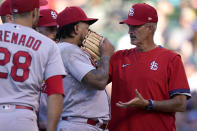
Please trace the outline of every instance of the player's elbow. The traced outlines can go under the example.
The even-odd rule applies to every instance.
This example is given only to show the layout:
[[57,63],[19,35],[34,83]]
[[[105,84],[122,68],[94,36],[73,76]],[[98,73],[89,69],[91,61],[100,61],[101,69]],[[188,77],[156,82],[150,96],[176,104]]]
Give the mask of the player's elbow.
[[93,72],[96,70],[94,70],[88,73],[83,77],[82,82],[83,83],[90,87],[91,88],[93,88],[97,90],[104,90],[107,84],[108,80],[108,75],[105,74],[105,75]]
[[102,82],[98,83],[98,84],[94,86],[97,90],[104,90],[107,84],[106,82]]
[[186,108],[186,104],[182,104],[184,103],[180,104],[177,106],[177,112],[185,112]]
[[108,84],[108,76],[104,77],[100,77],[100,79],[97,79],[94,84],[94,87],[98,90],[104,90],[105,89],[107,84]]
[[93,88],[97,90],[104,90],[107,84],[107,81],[102,80],[104,81],[100,80],[93,80],[95,81],[91,81],[84,83],[87,85],[88,85],[89,88]]
[[177,113],[178,112],[184,112],[186,109],[186,96],[180,95],[181,96],[177,96],[176,99],[176,103],[174,107],[175,107]]

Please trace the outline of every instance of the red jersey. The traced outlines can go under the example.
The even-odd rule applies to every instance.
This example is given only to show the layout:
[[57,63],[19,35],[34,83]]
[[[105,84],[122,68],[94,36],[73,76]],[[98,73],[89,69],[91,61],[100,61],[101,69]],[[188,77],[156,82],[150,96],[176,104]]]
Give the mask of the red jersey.
[[115,53],[112,57],[110,63],[110,75],[109,77],[112,82],[112,89],[111,108],[112,118],[109,127],[110,131],[172,131],[176,131],[175,122],[175,113],[168,113],[152,111],[149,111],[137,108],[121,108],[115,105],[118,101],[127,102],[136,97],[134,90],[137,89],[145,99],[160,100],[166,100],[170,99],[173,95],[178,94],[184,94],[190,97],[190,92],[187,80],[182,61],[180,55],[161,47],[159,47],[147,52],[139,52],[135,49],[126,50],[122,50]]

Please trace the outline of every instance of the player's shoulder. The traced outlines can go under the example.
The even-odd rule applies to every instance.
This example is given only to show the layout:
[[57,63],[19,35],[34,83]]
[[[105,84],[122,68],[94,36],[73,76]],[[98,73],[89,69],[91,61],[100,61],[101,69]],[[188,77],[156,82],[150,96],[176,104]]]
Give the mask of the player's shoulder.
[[60,49],[60,51],[68,54],[79,53],[83,52],[82,51],[79,47],[73,44],[65,42],[61,42],[57,44],[59,49]]
[[177,56],[180,54],[178,52],[165,48],[161,46],[158,46],[158,52],[165,55],[165,56],[172,57]]
[[165,61],[168,62],[166,61],[170,62],[174,60],[178,60],[181,61],[181,56],[178,52],[165,48],[161,46],[157,49],[157,53],[153,55],[160,58],[161,59],[163,60],[161,61]]
[[12,23],[2,23],[4,24],[0,24],[0,29],[5,29],[12,28],[14,24]]
[[81,49],[81,48],[76,45],[70,43],[64,42],[59,43],[57,44],[59,49],[62,56],[63,57],[67,57],[64,59],[71,59],[73,57],[77,57],[83,59],[83,58],[86,59],[90,57],[90,55],[86,52]]
[[112,56],[114,58],[118,58],[121,57],[119,58],[133,54],[135,50],[135,48],[130,48],[132,49],[128,49],[120,50],[116,51]]

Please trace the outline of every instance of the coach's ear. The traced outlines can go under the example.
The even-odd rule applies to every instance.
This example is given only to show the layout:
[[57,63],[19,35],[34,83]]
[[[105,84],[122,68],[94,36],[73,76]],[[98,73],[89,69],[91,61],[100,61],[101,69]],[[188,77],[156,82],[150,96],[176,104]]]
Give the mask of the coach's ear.
[[156,27],[155,23],[148,23],[146,26],[152,31],[150,32],[155,32],[156,28]]

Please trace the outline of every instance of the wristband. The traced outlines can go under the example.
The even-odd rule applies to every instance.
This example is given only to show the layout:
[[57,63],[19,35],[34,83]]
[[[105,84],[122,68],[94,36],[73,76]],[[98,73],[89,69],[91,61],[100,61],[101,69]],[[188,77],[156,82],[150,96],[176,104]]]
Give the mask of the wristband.
[[144,108],[147,110],[152,110],[154,106],[154,101],[150,99],[149,101],[148,99],[149,104]]

